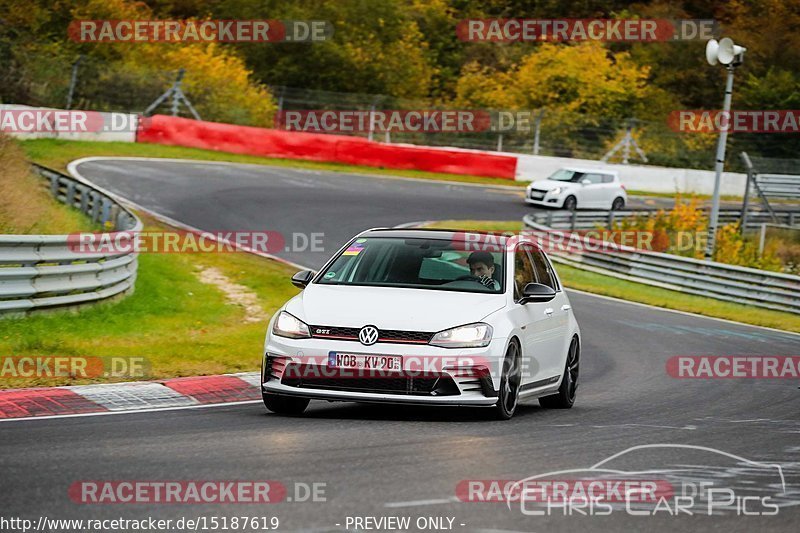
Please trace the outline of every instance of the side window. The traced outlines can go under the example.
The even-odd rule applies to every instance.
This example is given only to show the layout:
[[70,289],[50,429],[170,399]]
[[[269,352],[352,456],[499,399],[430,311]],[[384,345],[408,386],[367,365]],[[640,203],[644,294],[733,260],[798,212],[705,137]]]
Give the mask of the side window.
[[523,288],[528,284],[536,281],[536,276],[525,246],[519,246],[515,252],[514,259],[514,281],[515,301],[521,297]]
[[611,175],[602,175],[602,182],[605,184],[609,183],[613,183],[614,179],[615,178]]
[[592,184],[599,184],[603,182],[603,177],[599,174],[585,174],[584,178],[581,179],[588,179],[591,183]]
[[537,282],[548,286],[556,290],[558,290],[555,274],[553,273],[551,265],[544,256],[542,252],[538,250],[529,250],[533,264]]

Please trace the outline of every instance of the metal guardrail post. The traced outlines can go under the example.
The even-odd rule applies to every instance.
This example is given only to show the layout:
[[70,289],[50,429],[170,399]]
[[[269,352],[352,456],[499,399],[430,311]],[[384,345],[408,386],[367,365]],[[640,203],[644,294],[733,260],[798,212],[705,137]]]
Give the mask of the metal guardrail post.
[[88,210],[88,188],[84,186],[79,186],[78,189],[80,193],[80,209],[82,213],[87,214]]
[[577,210],[573,209],[571,212],[570,225],[570,229],[573,233],[574,232],[576,228],[577,218]]
[[92,205],[90,214],[90,217],[93,222],[97,222],[99,218],[100,214],[100,194],[96,191],[90,191],[90,196],[92,200]]
[[110,218],[111,203],[104,195],[101,199],[101,217],[100,222],[104,225]]
[[743,233],[747,225],[749,202],[749,198],[751,181],[753,178],[753,165],[747,153],[743,151],[740,153],[740,157],[747,171],[746,174],[746,181],[741,216],[740,233]]
[[66,202],[65,202],[68,206],[73,207],[74,205],[75,183],[71,181],[66,184]]

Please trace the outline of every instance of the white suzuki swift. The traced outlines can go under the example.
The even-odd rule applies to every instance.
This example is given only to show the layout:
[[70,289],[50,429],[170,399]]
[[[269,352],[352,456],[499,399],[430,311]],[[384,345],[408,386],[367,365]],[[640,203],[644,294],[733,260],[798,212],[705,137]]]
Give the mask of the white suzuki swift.
[[311,399],[342,401],[493,407],[500,419],[511,419],[520,399],[537,398],[543,407],[568,408],[575,402],[580,360],[580,332],[567,296],[548,258],[534,243],[520,237],[438,230],[374,229],[356,235],[317,273],[302,270],[291,279],[303,291],[285,304],[270,321],[265,342],[261,381],[264,404],[271,411],[283,414],[302,414]]
[[546,206],[566,209],[571,211],[577,208],[592,208],[608,210],[622,210],[627,202],[627,192],[616,171],[597,170],[573,168],[562,168],[544,180],[535,181],[527,186],[525,200],[529,204],[539,206]]

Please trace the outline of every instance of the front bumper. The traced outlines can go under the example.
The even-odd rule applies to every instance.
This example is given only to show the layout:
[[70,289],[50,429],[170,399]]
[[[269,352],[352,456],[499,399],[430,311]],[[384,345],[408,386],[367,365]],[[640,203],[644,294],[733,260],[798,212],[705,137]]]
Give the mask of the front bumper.
[[[533,191],[530,189],[526,189],[525,202],[531,205],[557,207],[562,207],[566,195],[563,193],[553,194],[548,191],[542,195],[540,191]],[[532,192],[539,193],[536,197],[532,197]]]
[[[358,342],[317,338],[303,339],[288,339],[270,335],[267,342],[265,362],[271,362],[266,372],[262,372],[262,390],[267,393],[335,401],[380,402],[411,404],[488,406],[496,404],[502,358],[505,351],[505,339],[495,339],[485,348],[463,349],[449,349],[431,346],[393,343],[380,343],[370,346],[364,346]],[[364,379],[362,374],[345,374],[353,379],[335,377],[326,381],[327,360],[330,352],[357,354],[403,356],[402,374],[390,373]],[[441,383],[435,387],[416,387],[416,383],[409,383],[408,390],[403,390],[404,385],[397,387],[388,387],[388,380],[405,380],[408,375],[413,380],[440,379]],[[376,379],[387,379],[379,383],[380,387],[373,386]],[[395,389],[387,393],[384,389]]]
[[497,397],[487,397],[478,392],[463,393],[457,396],[423,396],[388,394],[382,394],[365,392],[342,391],[326,389],[299,389],[294,387],[283,385],[276,381],[269,381],[262,385],[263,391],[269,393],[315,399],[337,401],[425,405],[476,406],[491,406],[497,403]]

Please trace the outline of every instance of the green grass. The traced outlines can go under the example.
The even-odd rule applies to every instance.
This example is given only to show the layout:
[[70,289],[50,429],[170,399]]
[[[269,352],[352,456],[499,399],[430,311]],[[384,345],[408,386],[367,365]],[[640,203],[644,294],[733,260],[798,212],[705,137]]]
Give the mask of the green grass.
[[0,234],[59,234],[77,231],[94,231],[100,229],[100,224],[95,224],[78,210],[55,201],[49,189],[49,181],[32,172],[23,152],[18,143],[9,137],[0,135],[0,201]]
[[[242,307],[228,303],[223,293],[215,286],[200,282],[196,274],[198,267],[215,267],[234,282],[246,286],[256,294],[260,305],[269,317],[298,290],[289,282],[294,269],[281,263],[245,253],[151,254],[139,255],[139,267],[134,294],[117,301],[86,307],[77,312],[62,311],[16,319],[0,319],[0,353],[4,356],[121,356],[144,357],[149,367],[148,379],[259,370],[266,323],[244,323],[246,313]],[[0,388],[74,384],[115,380],[102,378],[77,380],[66,377],[45,379],[2,379]],[[164,230],[164,226],[149,221],[146,231]]]
[[[796,332],[800,332],[800,316],[794,314],[752,307],[679,292],[620,279],[579,269],[565,264],[557,263],[556,268],[562,281],[566,287],[593,293],[675,310],[695,313],[711,317],[727,319],[739,322]],[[514,221],[502,222],[469,220],[467,221],[441,221],[430,224],[427,227],[469,230],[495,231],[503,232],[522,230],[521,223]]]
[[261,157],[190,148],[141,143],[72,141],[54,139],[31,139],[21,143],[30,160],[57,169],[65,169],[68,163],[78,158],[94,156],[154,157],[257,164],[291,168],[300,168],[325,171],[372,174],[372,175],[417,178],[489,185],[499,185],[515,187],[525,187],[528,183],[513,180],[410,170],[391,169],[362,166],[288,159]]

